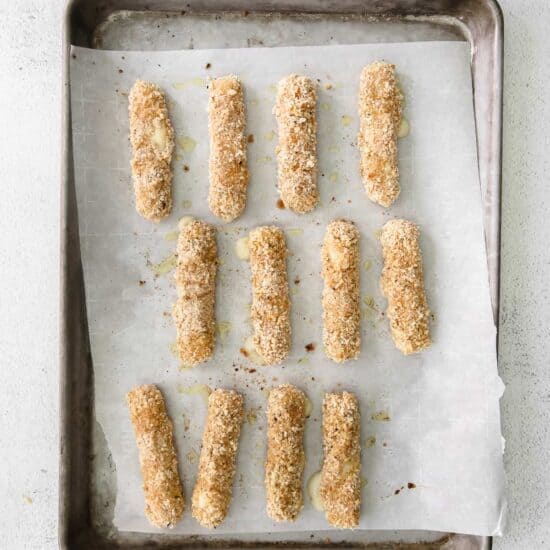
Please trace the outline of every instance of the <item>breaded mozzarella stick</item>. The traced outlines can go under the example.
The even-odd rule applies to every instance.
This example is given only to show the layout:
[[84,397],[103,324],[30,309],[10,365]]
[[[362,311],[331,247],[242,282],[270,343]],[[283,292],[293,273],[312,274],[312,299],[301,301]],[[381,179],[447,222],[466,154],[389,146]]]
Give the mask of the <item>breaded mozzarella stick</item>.
[[265,483],[267,498],[267,512],[270,518],[276,521],[294,521],[303,507],[302,477],[305,461],[303,438],[306,415],[306,399],[304,393],[293,385],[285,384],[274,389],[269,393],[267,409],[268,435],[268,444],[265,470]]
[[139,452],[139,456],[146,504],[145,513],[151,524],[160,528],[173,528],[182,515],[185,507],[183,491],[178,469],[177,457],[173,439],[172,424],[167,414],[163,397],[159,389],[153,385],[144,385],[135,388],[127,394],[127,402]]
[[192,497],[192,515],[203,527],[212,528],[217,526],[225,519],[231,500],[238,444],[243,414],[243,398],[241,394],[231,390],[217,389],[210,394],[208,404],[208,414],[205,429],[203,435],[198,474]]
[[257,227],[250,233],[249,244],[252,290],[251,321],[252,319],[254,344],[257,352],[267,364],[275,364],[280,363],[286,359],[289,353],[290,345],[290,305],[286,265],[287,251],[284,234],[282,230],[274,226]]
[[168,114],[165,97],[160,88],[154,84],[137,80],[129,93],[129,116],[130,140],[132,147],[132,155],[131,166],[135,193],[136,209],[144,218],[157,222],[170,213],[172,206],[171,188],[172,172],[170,167],[174,145],[174,132]]
[[210,184],[208,202],[212,213],[226,222],[230,222],[239,216],[245,208],[248,182],[247,156],[245,130],[246,123],[243,90],[240,80],[235,76],[230,75],[211,80],[209,87],[209,103],[208,110],[209,118],[210,152],[209,162]]
[[429,327],[429,320],[430,312],[428,308],[424,285],[422,257],[419,241],[420,235],[419,228],[412,222],[402,219],[395,219],[387,222],[383,228],[380,239],[382,246],[384,265],[380,282],[382,292],[388,301],[387,316],[389,320],[395,346],[406,355],[420,351],[430,346],[431,342]]
[[360,127],[358,138],[358,145],[360,153],[360,174],[365,186],[368,197],[373,201],[385,207],[391,206],[398,196],[400,192],[397,147],[397,135],[402,115],[403,96],[398,87],[394,64],[377,61],[363,68],[360,79],[359,96],[359,105]]
[[185,365],[194,365],[208,359],[212,356],[215,344],[215,292],[217,263],[216,229],[204,221],[184,219],[180,222],[180,232],[177,247],[177,264],[175,276],[178,298],[174,305],[172,313],[177,333],[176,345],[180,359]]
[[360,311],[359,296],[360,292],[359,275],[359,232],[352,222],[344,220],[335,220],[328,224],[323,243],[322,254],[322,274],[324,281],[324,287],[322,299],[323,311],[323,341],[326,355],[337,363],[356,358],[360,351]]
[[359,520],[361,500],[361,490],[360,469],[361,465],[360,430],[360,415],[358,403],[354,394],[346,392],[325,394],[323,405],[323,442],[324,458],[321,476],[320,495],[327,520],[332,526],[340,528],[353,528],[358,526]]
[[278,171],[278,185],[281,198],[285,206],[300,214],[313,210],[318,203],[319,197],[317,185],[316,120],[316,88],[314,82],[307,77],[294,74],[280,80],[278,84],[276,102],[274,111],[277,120],[279,140],[277,149]]

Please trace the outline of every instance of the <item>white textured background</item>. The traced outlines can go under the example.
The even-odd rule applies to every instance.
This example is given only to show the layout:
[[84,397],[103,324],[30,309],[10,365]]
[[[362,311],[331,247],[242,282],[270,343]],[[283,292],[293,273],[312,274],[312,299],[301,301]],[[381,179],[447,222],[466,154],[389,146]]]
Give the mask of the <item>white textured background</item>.
[[[0,550],[56,548],[58,453],[58,350],[59,206],[61,107],[61,32],[65,0],[14,0],[0,2],[0,444]],[[550,19],[550,3],[545,0],[500,0],[505,14],[505,51],[502,312],[500,342],[500,372],[508,387],[502,402],[510,507],[508,533],[495,543],[497,550],[550,549],[550,365],[550,289],[550,221],[547,214],[550,206],[550,81],[548,27]]]

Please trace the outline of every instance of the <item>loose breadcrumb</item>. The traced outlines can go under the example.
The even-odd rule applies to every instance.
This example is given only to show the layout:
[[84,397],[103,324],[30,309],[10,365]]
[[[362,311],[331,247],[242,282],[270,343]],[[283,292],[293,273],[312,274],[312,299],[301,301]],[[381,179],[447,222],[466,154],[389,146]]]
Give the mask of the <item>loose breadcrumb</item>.
[[132,155],[131,166],[135,193],[136,209],[144,218],[157,222],[169,214],[172,207],[171,185],[172,177],[171,163],[174,146],[174,132],[169,117],[164,95],[159,87],[151,83],[137,80],[129,93],[129,114],[130,140],[132,147]]
[[276,521],[294,521],[303,507],[302,477],[305,461],[303,439],[306,414],[306,398],[302,391],[291,385],[285,384],[274,389],[269,393],[267,409],[268,435],[268,445],[265,469],[265,483],[267,498],[267,512],[270,518]]
[[177,247],[177,264],[175,278],[178,296],[172,312],[177,334],[176,346],[181,361],[187,365],[194,365],[210,358],[213,354],[215,343],[215,294],[217,263],[216,231],[213,226],[198,220],[188,220],[184,218],[180,223],[180,232]]
[[284,234],[282,230],[275,226],[265,226],[254,229],[250,234],[249,244],[252,290],[251,321],[252,319],[254,344],[257,352],[267,364],[275,364],[280,363],[286,359],[289,353],[291,328],[290,323],[290,303],[288,290],[287,269],[286,263],[287,251]]
[[361,501],[361,482],[360,477],[361,459],[360,436],[360,415],[358,403],[354,394],[346,392],[325,394],[323,405],[323,441],[324,459],[321,474],[320,494],[327,520],[332,526],[340,528],[353,528],[358,527]]
[[241,394],[231,390],[218,389],[209,394],[208,413],[205,429],[203,435],[198,474],[192,497],[192,516],[203,526],[209,528],[215,528],[225,519],[231,500],[238,444],[243,415],[243,398]]
[[377,61],[363,68],[360,79],[359,96],[359,105],[360,127],[358,138],[358,145],[360,153],[360,174],[365,186],[368,197],[373,201],[385,207],[389,207],[397,198],[400,192],[397,146],[397,134],[402,115],[403,96],[398,86],[394,65]]
[[178,470],[177,457],[173,439],[172,424],[167,414],[163,397],[159,389],[153,385],[143,385],[131,390],[127,395],[127,402],[134,428],[139,454],[146,505],[145,514],[152,525],[162,528],[173,528],[182,515],[185,507],[183,490]]
[[226,222],[230,222],[239,216],[245,208],[248,182],[249,176],[247,166],[247,140],[245,136],[246,117],[242,84],[236,76],[229,75],[212,80],[209,86],[209,106],[208,110],[209,118],[210,152],[209,162],[210,184],[208,200],[211,211],[217,216]]
[[387,315],[389,320],[395,346],[406,355],[420,351],[430,346],[431,342],[429,327],[430,312],[428,308],[424,285],[422,255],[419,242],[420,234],[418,226],[411,222],[403,219],[395,219],[387,222],[384,227],[380,238],[384,261],[384,266],[380,283],[382,292],[388,301]]
[[307,77],[294,74],[280,80],[278,84],[276,102],[274,111],[277,120],[279,140],[277,149],[278,171],[278,185],[281,198],[285,206],[300,214],[313,210],[318,203],[319,195],[317,186],[316,119],[316,87],[313,81]]
[[323,310],[323,340],[325,352],[329,358],[336,362],[341,362],[356,358],[360,351],[361,342],[360,331],[360,311],[359,296],[360,292],[359,275],[359,231],[352,222],[345,220],[334,220],[327,226],[322,249],[322,274],[324,281],[324,287],[322,300]]

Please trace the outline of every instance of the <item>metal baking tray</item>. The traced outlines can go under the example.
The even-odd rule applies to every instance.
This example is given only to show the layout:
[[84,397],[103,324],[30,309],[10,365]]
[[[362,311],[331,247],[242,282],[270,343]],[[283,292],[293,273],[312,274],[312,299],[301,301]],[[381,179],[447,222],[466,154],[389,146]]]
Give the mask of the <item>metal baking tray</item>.
[[[380,548],[462,550],[487,549],[491,547],[491,538],[456,534],[415,531],[377,531],[256,534],[229,540],[220,536],[193,536],[118,532],[112,525],[116,488],[116,474],[101,429],[94,418],[93,365],[90,351],[79,241],[72,150],[69,75],[69,49],[71,44],[100,49],[140,50],[387,42],[391,41],[458,40],[470,42],[471,48],[478,157],[491,294],[495,322],[498,323],[499,283],[503,33],[502,15],[496,0],[74,0],[70,0],[67,7],[64,30],[63,180],[61,187],[61,328],[60,370],[61,376],[59,542],[62,549],[207,548],[266,548],[278,546],[297,548]],[[200,31],[210,25],[217,25],[216,37]]]

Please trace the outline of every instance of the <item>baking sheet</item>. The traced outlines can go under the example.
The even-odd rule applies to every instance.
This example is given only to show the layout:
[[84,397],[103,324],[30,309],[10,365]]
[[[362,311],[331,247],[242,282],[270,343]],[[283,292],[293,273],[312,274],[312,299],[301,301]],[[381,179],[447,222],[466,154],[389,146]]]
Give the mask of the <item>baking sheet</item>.
[[[216,533],[233,533],[327,529],[323,514],[315,510],[307,497],[304,511],[293,525],[275,525],[264,512],[265,397],[269,388],[285,381],[304,388],[314,406],[306,430],[307,463],[303,485],[321,465],[320,407],[324,391],[347,389],[356,392],[361,402],[363,450],[363,507],[361,529],[424,529],[489,535],[501,533],[504,512],[502,456],[498,400],[504,389],[496,370],[495,329],[492,318],[483,235],[468,45],[460,43],[430,43],[168,52],[110,52],[72,48],[71,87],[77,202],[95,382],[96,416],[105,433],[117,471],[117,498],[114,523],[121,530],[152,531],[144,516],[138,458],[123,395],[137,383],[154,382],[163,389],[174,424],[187,501],[192,492],[206,407],[203,385],[233,387],[245,393],[248,415],[242,434],[233,502],[229,516]],[[175,334],[169,313],[176,294],[172,279],[177,220],[190,214],[218,223],[207,209],[207,78],[237,72],[244,82],[247,102],[251,180],[246,213],[230,225],[218,224],[220,257],[217,311],[219,342],[213,360],[192,370],[182,368],[172,351]],[[366,200],[358,174],[356,95],[360,67],[379,57],[396,62],[407,102],[405,113],[412,131],[400,143],[402,195],[389,212]],[[285,229],[291,255],[288,265],[292,298],[293,350],[285,366],[260,367],[239,353],[248,335],[249,267],[235,255],[235,242],[256,225],[276,222]],[[277,80],[293,71],[319,78],[319,148],[321,205],[315,212],[301,217],[276,207],[275,121],[271,113]],[[387,218],[404,216],[421,224],[428,298],[433,314],[434,347],[421,355],[403,358],[391,343],[378,283],[382,263],[376,234]],[[151,79],[166,90],[178,145],[174,169],[174,211],[168,219],[155,226],[135,214],[129,166],[127,93],[136,78]],[[321,309],[320,246],[327,221],[344,216],[357,222],[362,234],[363,353],[353,364],[335,365],[323,357],[321,346]],[[174,531],[188,534],[205,533],[187,512]],[[314,343],[311,353],[304,346]]]

